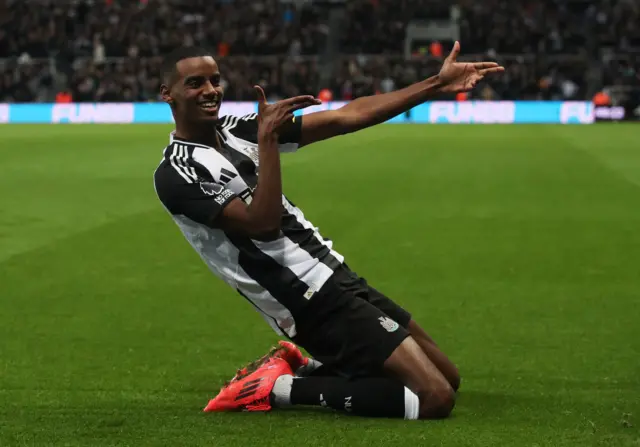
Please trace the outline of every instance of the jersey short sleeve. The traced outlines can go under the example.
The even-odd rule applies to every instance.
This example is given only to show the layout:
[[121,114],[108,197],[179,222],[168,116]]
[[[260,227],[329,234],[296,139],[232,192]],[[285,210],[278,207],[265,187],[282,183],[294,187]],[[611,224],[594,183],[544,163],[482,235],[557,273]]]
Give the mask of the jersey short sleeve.
[[[240,117],[229,115],[221,118],[221,128],[226,131],[237,137],[257,144],[258,124],[257,114],[254,113]],[[279,148],[280,152],[294,152],[298,150],[302,134],[302,116],[295,116],[286,128],[286,132],[279,135]]]
[[209,226],[213,226],[214,221],[221,213],[224,207],[236,197],[235,193],[219,183],[200,178],[188,169],[169,160],[165,160],[158,168],[154,175],[154,184],[157,195],[167,210],[173,215],[183,215],[198,223]]

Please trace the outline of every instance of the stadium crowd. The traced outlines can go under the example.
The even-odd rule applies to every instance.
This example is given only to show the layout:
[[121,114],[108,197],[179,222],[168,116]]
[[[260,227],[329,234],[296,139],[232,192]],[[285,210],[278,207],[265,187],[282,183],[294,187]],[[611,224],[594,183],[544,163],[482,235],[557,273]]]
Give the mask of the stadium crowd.
[[[253,84],[261,83],[271,99],[329,89],[334,99],[344,99],[393,90],[434,74],[452,42],[414,48],[411,60],[404,58],[404,33],[409,21],[424,18],[449,18],[451,2],[436,0],[351,0],[345,3],[345,16],[331,74],[321,83],[321,63],[329,36],[329,6],[308,1],[252,0],[145,0],[129,1],[105,0],[56,2],[51,0],[0,0],[0,102],[52,102],[61,91],[74,101],[157,101],[160,69],[163,54],[180,45],[205,45],[216,49],[228,100],[254,100]],[[507,67],[507,73],[482,86],[475,94],[485,99],[588,99],[605,85],[640,86],[640,53],[632,51],[640,48],[640,3],[634,0],[589,1],[583,0],[530,1],[488,0],[481,2],[459,0],[459,26],[463,52],[497,60]]]

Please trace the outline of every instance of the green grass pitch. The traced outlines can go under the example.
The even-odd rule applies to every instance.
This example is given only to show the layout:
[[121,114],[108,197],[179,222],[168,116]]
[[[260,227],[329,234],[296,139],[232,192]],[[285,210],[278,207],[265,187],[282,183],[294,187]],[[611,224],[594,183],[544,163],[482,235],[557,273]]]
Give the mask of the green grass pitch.
[[283,155],[285,192],[336,246],[358,273],[410,310],[461,368],[463,383],[453,417],[444,421],[367,420],[320,410],[277,411],[267,414],[204,414],[200,410],[239,366],[265,352],[278,339],[251,306],[211,274],[185,241],[154,195],[152,176],[171,129],[166,126],[1,126],[0,135],[0,446],[268,446],[640,446],[640,125],[602,125],[586,126],[458,126],[386,125]]

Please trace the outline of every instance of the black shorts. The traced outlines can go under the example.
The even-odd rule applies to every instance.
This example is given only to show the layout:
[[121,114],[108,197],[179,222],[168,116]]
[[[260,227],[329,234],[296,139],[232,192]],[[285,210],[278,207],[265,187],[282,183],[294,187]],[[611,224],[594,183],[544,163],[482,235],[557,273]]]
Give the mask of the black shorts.
[[384,295],[368,285],[366,281],[344,265],[337,269],[335,273],[310,301],[310,313],[297,320],[297,334],[292,340],[327,367],[346,377],[379,376],[383,374],[383,363],[409,334],[408,325],[411,318],[409,313]]

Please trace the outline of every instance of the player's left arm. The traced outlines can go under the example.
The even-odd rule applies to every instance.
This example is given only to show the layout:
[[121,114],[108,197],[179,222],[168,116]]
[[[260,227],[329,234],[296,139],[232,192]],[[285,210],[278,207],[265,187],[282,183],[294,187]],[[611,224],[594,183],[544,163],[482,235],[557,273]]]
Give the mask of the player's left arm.
[[445,60],[439,73],[427,79],[396,91],[384,94],[359,98],[336,110],[311,113],[303,116],[299,147],[336,136],[350,133],[382,123],[426,101],[437,94],[465,92],[472,90],[478,82],[488,75],[504,71],[503,67],[494,62],[463,63],[456,60],[460,50],[460,44],[456,42],[450,54]]

